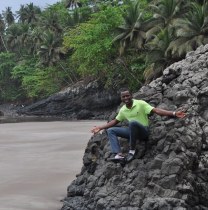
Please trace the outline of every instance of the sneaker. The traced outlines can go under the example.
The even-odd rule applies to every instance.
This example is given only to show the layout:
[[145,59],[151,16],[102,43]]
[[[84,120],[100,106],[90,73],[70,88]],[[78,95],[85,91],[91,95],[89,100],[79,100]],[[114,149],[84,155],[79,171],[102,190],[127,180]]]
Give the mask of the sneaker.
[[117,154],[117,155],[114,156],[116,157],[108,158],[108,161],[118,162],[123,161],[125,160],[124,156],[122,156]]
[[132,161],[134,158],[135,160],[136,153],[137,155],[137,149],[134,154],[130,153],[129,152],[126,158],[126,162],[128,163]]

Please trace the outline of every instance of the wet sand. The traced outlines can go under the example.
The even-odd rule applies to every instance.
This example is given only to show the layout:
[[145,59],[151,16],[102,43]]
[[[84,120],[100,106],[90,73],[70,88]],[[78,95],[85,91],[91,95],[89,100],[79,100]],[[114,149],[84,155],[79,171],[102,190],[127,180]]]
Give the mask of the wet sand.
[[63,204],[59,201],[66,196],[67,186],[76,178],[76,174],[81,171],[82,163],[82,159],[87,143],[91,136],[90,129],[95,125],[104,124],[100,121],[59,121],[55,122],[36,122],[14,123],[0,124],[0,210],[59,210]]

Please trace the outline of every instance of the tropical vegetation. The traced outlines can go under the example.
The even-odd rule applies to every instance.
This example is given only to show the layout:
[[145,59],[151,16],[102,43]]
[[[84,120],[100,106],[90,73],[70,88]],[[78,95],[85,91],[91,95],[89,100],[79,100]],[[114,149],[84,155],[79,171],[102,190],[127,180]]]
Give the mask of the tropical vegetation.
[[32,3],[20,6],[19,10],[14,13],[9,6],[0,14],[0,103],[19,101],[34,101],[48,96],[81,80],[98,80],[104,84],[106,88],[117,88],[125,84],[134,90],[160,76],[165,68],[171,64],[184,58],[186,53],[208,43],[208,1],[198,0],[122,0],[95,1],[79,0],[63,0],[44,9],[40,8]]

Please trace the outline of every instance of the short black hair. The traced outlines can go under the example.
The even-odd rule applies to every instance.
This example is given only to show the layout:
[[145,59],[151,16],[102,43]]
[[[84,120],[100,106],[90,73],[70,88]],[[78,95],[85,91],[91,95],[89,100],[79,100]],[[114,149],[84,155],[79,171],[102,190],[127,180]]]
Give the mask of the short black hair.
[[124,87],[120,89],[120,94],[122,92],[126,92],[127,91],[131,94],[132,94],[131,90],[127,87]]

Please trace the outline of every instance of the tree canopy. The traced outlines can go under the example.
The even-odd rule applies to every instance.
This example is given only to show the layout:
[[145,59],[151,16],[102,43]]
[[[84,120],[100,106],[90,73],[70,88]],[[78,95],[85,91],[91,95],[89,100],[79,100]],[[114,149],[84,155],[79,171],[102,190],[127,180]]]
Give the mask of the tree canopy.
[[0,15],[0,87],[1,91],[0,96],[1,101],[36,100],[50,95],[63,88],[83,79],[93,78],[102,81],[106,87],[117,88],[123,84],[127,85],[133,90],[138,89],[142,84],[147,83],[161,75],[164,69],[174,62],[183,59],[187,52],[195,50],[198,46],[208,44],[208,1],[184,0],[139,0],[111,1],[63,0],[42,10],[32,3],[20,6],[19,10],[14,14],[9,6]]

